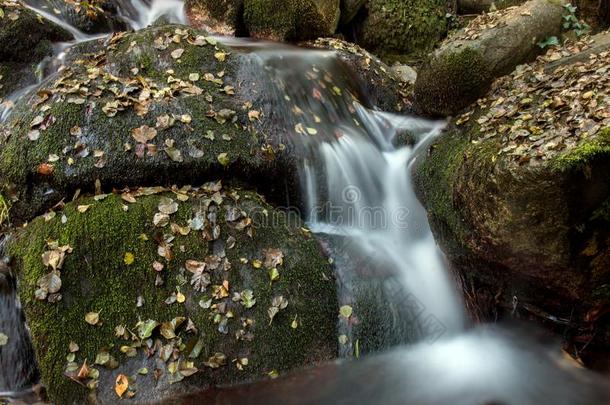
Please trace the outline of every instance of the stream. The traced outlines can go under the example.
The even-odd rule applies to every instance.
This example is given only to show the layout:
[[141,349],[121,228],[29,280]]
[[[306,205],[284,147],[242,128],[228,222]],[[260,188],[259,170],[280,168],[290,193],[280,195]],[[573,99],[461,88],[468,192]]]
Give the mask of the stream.
[[[410,179],[410,166],[433,139],[441,134],[446,122],[380,112],[372,105],[356,80],[333,52],[301,49],[284,45],[229,38],[219,39],[236,50],[250,55],[250,71],[264,90],[260,101],[272,108],[271,124],[292,133],[318,128],[319,135],[287,137],[286,141],[300,158],[300,179],[304,201],[301,214],[335,263],[339,303],[356,302],[364,290],[384,311],[378,319],[380,334],[358,341],[351,325],[340,324],[338,333],[351,343],[342,347],[338,362],[296,372],[276,380],[207,391],[177,399],[171,403],[281,403],[486,404],[601,404],[610,401],[609,389],[601,377],[568,364],[547,341],[520,325],[499,327],[470,327],[459,294],[429,227],[426,212],[417,199]],[[39,377],[16,291],[17,281],[0,259],[0,331],[8,331],[10,344],[0,348],[0,400],[29,400]],[[40,1],[27,1],[30,8],[74,34],[74,42],[57,44],[55,56],[41,62],[39,83],[15,92],[0,109],[1,122],[10,116],[12,102],[30,93],[60,67],[67,47],[104,36],[85,34],[70,24],[69,19],[50,10]],[[162,16],[171,22],[188,23],[181,0],[132,0],[119,3],[119,15],[133,30],[142,29]],[[360,360],[360,346],[372,348]],[[410,141],[398,142],[406,133]]]

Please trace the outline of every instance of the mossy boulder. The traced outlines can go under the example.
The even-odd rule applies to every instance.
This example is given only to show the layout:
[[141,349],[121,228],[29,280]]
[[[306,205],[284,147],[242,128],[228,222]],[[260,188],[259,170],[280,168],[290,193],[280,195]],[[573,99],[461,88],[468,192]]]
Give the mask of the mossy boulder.
[[293,41],[313,39],[334,34],[339,22],[340,10],[339,0],[303,0],[291,1],[259,0],[244,0],[244,21],[250,36],[257,38],[262,38],[280,41]]
[[[221,188],[219,182],[206,184],[200,188],[184,187],[170,191],[159,188],[137,189],[122,194],[83,198],[68,204],[54,216],[39,217],[17,233],[7,250],[11,254],[13,270],[21,276],[20,293],[29,324],[43,379],[53,403],[82,403],[88,395],[97,395],[98,403],[116,403],[115,381],[121,373],[129,378],[129,391],[136,394],[132,400],[148,403],[171,395],[220,384],[231,384],[264,377],[335,357],[337,352],[336,324],[338,311],[332,268],[298,218],[274,209],[253,192]],[[41,293],[41,277],[54,272],[61,280],[61,288]],[[78,378],[78,372],[86,360],[90,371]],[[84,317],[91,312],[97,313],[93,319]],[[173,321],[174,325],[156,325]],[[272,310],[274,299],[278,310]]]
[[36,63],[52,53],[52,43],[58,41],[66,41],[72,38],[71,34],[55,24],[40,17],[32,11],[17,3],[9,7],[3,7],[4,13],[4,17],[0,19],[0,62],[29,62]]
[[443,116],[454,115],[486,93],[494,79],[510,72],[518,65],[533,60],[542,50],[538,44],[550,37],[557,36],[561,33],[565,10],[561,1],[549,0],[531,0],[521,6],[482,15],[471,21],[466,28],[455,33],[445,40],[437,50],[433,52],[419,72],[415,87],[415,104],[418,111],[426,115]]
[[478,319],[494,319],[504,314],[537,320],[560,332],[569,344],[568,350],[588,361],[600,345],[607,353],[610,343],[607,310],[610,299],[608,292],[610,249],[608,206],[610,199],[610,118],[607,93],[610,83],[604,72],[610,66],[607,52],[566,65],[547,71],[546,67],[559,56],[585,48],[586,41],[550,52],[533,64],[520,67],[513,74],[496,81],[490,95],[478,101],[479,107],[454,120],[446,133],[431,146],[426,157],[421,156],[415,172],[415,182],[437,238],[463,280],[466,298]]
[[248,94],[238,88],[237,77],[241,55],[219,44],[204,32],[181,26],[151,27],[131,34],[115,34],[107,46],[102,40],[85,43],[71,49],[66,59],[67,68],[52,77],[33,94],[22,99],[5,124],[7,139],[0,144],[0,179],[5,195],[13,200],[12,216],[20,220],[27,220],[79,189],[92,191],[96,184],[105,190],[137,185],[187,184],[218,176],[260,184],[255,178],[265,178],[275,172],[278,166],[273,147],[268,144],[266,137],[253,129],[249,111],[261,109],[248,103]]
[[10,7],[0,6],[4,11],[4,17],[0,19],[0,99],[19,89],[36,82],[37,64],[53,53],[53,42],[60,41],[66,41],[72,38],[71,34],[52,22],[43,19],[30,10],[17,3],[11,3]]
[[352,22],[354,28],[356,32],[355,37],[357,43],[377,55],[390,59],[404,59],[406,54],[410,58],[420,58],[432,49],[446,34],[448,26],[446,16],[448,11],[447,0],[368,0],[362,10]]

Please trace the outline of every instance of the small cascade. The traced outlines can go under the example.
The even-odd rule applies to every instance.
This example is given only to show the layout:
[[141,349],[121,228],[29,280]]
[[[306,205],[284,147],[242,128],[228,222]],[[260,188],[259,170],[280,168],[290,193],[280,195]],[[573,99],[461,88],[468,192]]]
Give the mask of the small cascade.
[[[393,330],[395,344],[438,337],[442,334],[459,332],[464,326],[463,310],[429,227],[425,210],[416,199],[408,168],[418,150],[442,131],[445,123],[376,112],[350,71],[334,52],[293,48],[275,48],[271,51],[266,44],[256,44],[232,39],[230,45],[252,50],[252,75],[265,77],[259,102],[270,107],[266,120],[303,161],[301,168],[302,193],[306,202],[303,215],[311,228],[321,239],[328,239],[328,248],[336,262],[342,299],[346,305],[358,300],[355,273],[368,273],[364,276],[386,288],[389,280],[393,285],[384,298],[397,311],[388,328]],[[398,135],[409,134],[414,145],[394,146]]]

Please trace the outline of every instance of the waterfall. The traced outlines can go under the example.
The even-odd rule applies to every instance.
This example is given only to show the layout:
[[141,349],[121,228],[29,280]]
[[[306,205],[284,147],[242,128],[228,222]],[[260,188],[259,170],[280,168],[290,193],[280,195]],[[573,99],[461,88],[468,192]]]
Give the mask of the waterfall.
[[[311,228],[320,237],[329,236],[337,242],[331,243],[334,256],[349,252],[350,260],[367,267],[369,273],[381,274],[398,281],[401,291],[390,298],[395,302],[409,300],[420,307],[418,311],[427,315],[411,319],[407,328],[420,329],[416,339],[406,339],[401,342],[427,338],[439,332],[438,328],[449,334],[460,331],[464,325],[463,309],[428,225],[426,212],[416,198],[410,176],[409,166],[420,148],[441,132],[446,123],[379,112],[374,109],[349,69],[334,52],[283,47],[270,50],[267,44],[259,44],[231,39],[231,46],[253,49],[251,75],[263,81],[262,99],[256,102],[272,106],[265,120],[274,123],[274,133],[285,133],[285,140],[302,159],[300,174],[305,204],[303,215]],[[407,133],[413,138],[415,145],[394,146],[397,135]],[[337,271],[343,285],[350,289],[350,275],[337,264]],[[345,300],[349,303],[351,294],[348,290]],[[430,325],[430,319],[434,319],[436,325]]]

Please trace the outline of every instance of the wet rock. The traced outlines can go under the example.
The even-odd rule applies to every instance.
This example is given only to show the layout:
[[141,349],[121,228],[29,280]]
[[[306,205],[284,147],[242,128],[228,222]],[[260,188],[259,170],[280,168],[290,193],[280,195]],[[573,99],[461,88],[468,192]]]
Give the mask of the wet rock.
[[114,1],[94,2],[69,2],[62,0],[32,0],[27,2],[34,7],[57,16],[72,26],[85,33],[92,34],[98,34],[124,30],[127,29],[127,25],[118,15],[118,2]]
[[15,202],[11,213],[15,219],[28,219],[79,189],[92,190],[96,187],[106,190],[140,184],[187,184],[204,179],[208,176],[225,176],[245,180],[268,175],[276,169],[276,160],[265,136],[252,130],[248,112],[258,107],[243,107],[247,100],[236,95],[238,85],[236,77],[240,56],[209,38],[202,32],[178,26],[151,27],[132,34],[117,34],[107,43],[101,41],[85,43],[71,50],[66,58],[67,68],[54,76],[36,93],[22,99],[7,122],[8,138],[0,147],[1,182],[4,186],[4,194]]
[[416,107],[421,113],[438,116],[453,115],[487,92],[493,79],[509,72],[516,66],[534,58],[542,49],[537,44],[552,36],[560,35],[562,29],[564,10],[561,2],[546,0],[531,0],[521,6],[479,16],[464,29],[450,36],[440,47],[429,56],[428,60],[420,70],[415,87],[415,99]]
[[244,0],[244,21],[250,36],[260,38],[282,41],[293,41],[313,39],[333,35],[339,23],[340,7],[339,0],[309,0],[285,1],[280,5],[274,0]]
[[355,38],[357,43],[375,54],[388,58],[404,58],[407,53],[413,58],[419,58],[432,49],[435,45],[447,33],[447,25],[446,14],[450,11],[445,0],[420,0],[408,2],[400,0],[369,0],[365,5],[363,10],[352,23],[356,33]]
[[0,19],[0,97],[5,96],[20,88],[36,82],[36,65],[46,57],[53,53],[52,43],[58,41],[65,41],[72,38],[71,34],[54,24],[41,18],[36,14],[17,3],[3,6],[4,17]]
[[0,315],[0,332],[4,344],[0,344],[0,382],[0,391],[7,392],[24,390],[37,383],[40,377],[38,371],[28,331],[24,322],[22,311],[16,296],[17,283],[10,269],[1,257],[0,260],[0,304],[2,308]]
[[185,5],[191,24],[197,27],[225,35],[235,35],[242,36],[246,31],[243,21],[244,5],[244,0],[186,0]]
[[[610,251],[608,234],[610,186],[610,115],[609,82],[610,54],[606,51],[591,53],[585,58],[578,57],[578,53],[591,51],[589,40],[583,40],[549,52],[534,64],[522,66],[510,75],[498,80],[487,97],[479,100],[477,108],[457,118],[448,130],[431,148],[416,170],[415,182],[425,205],[435,234],[461,276],[469,305],[478,319],[492,319],[505,315],[535,319],[560,332],[572,345],[569,350],[590,362],[600,347],[608,352],[608,286]],[[563,57],[574,63],[547,68]]]
[[364,87],[363,91],[370,102],[370,107],[377,107],[384,111],[399,112],[407,112],[411,109],[412,89],[412,83],[406,77],[387,65],[377,57],[359,46],[342,40],[331,38],[320,38],[310,45],[320,48],[336,51],[338,56],[356,75],[355,83],[361,83]]
[[391,69],[394,74],[403,82],[414,84],[417,78],[417,72],[411,66],[405,65],[394,65]]
[[[289,216],[265,203],[258,194],[238,189],[221,188],[220,183],[208,183],[200,188],[184,187],[170,191],[159,188],[134,189],[118,194],[79,199],[68,204],[53,217],[39,217],[21,230],[8,248],[14,259],[14,269],[21,276],[20,291],[44,381],[53,403],[83,403],[86,397],[96,397],[97,403],[115,403],[119,400],[115,388],[118,375],[124,375],[128,382],[122,401],[148,403],[206,387],[257,379],[335,357],[337,352],[336,324],[338,308],[331,268],[315,241],[296,216]],[[40,278],[53,271],[61,278],[60,289],[52,289]]]
[[25,8],[17,3],[9,7],[3,6],[5,15],[0,21],[0,62],[31,62],[36,63],[46,56],[52,54],[52,43],[58,41],[66,41],[72,38],[71,34],[55,24],[43,19],[30,10]]

